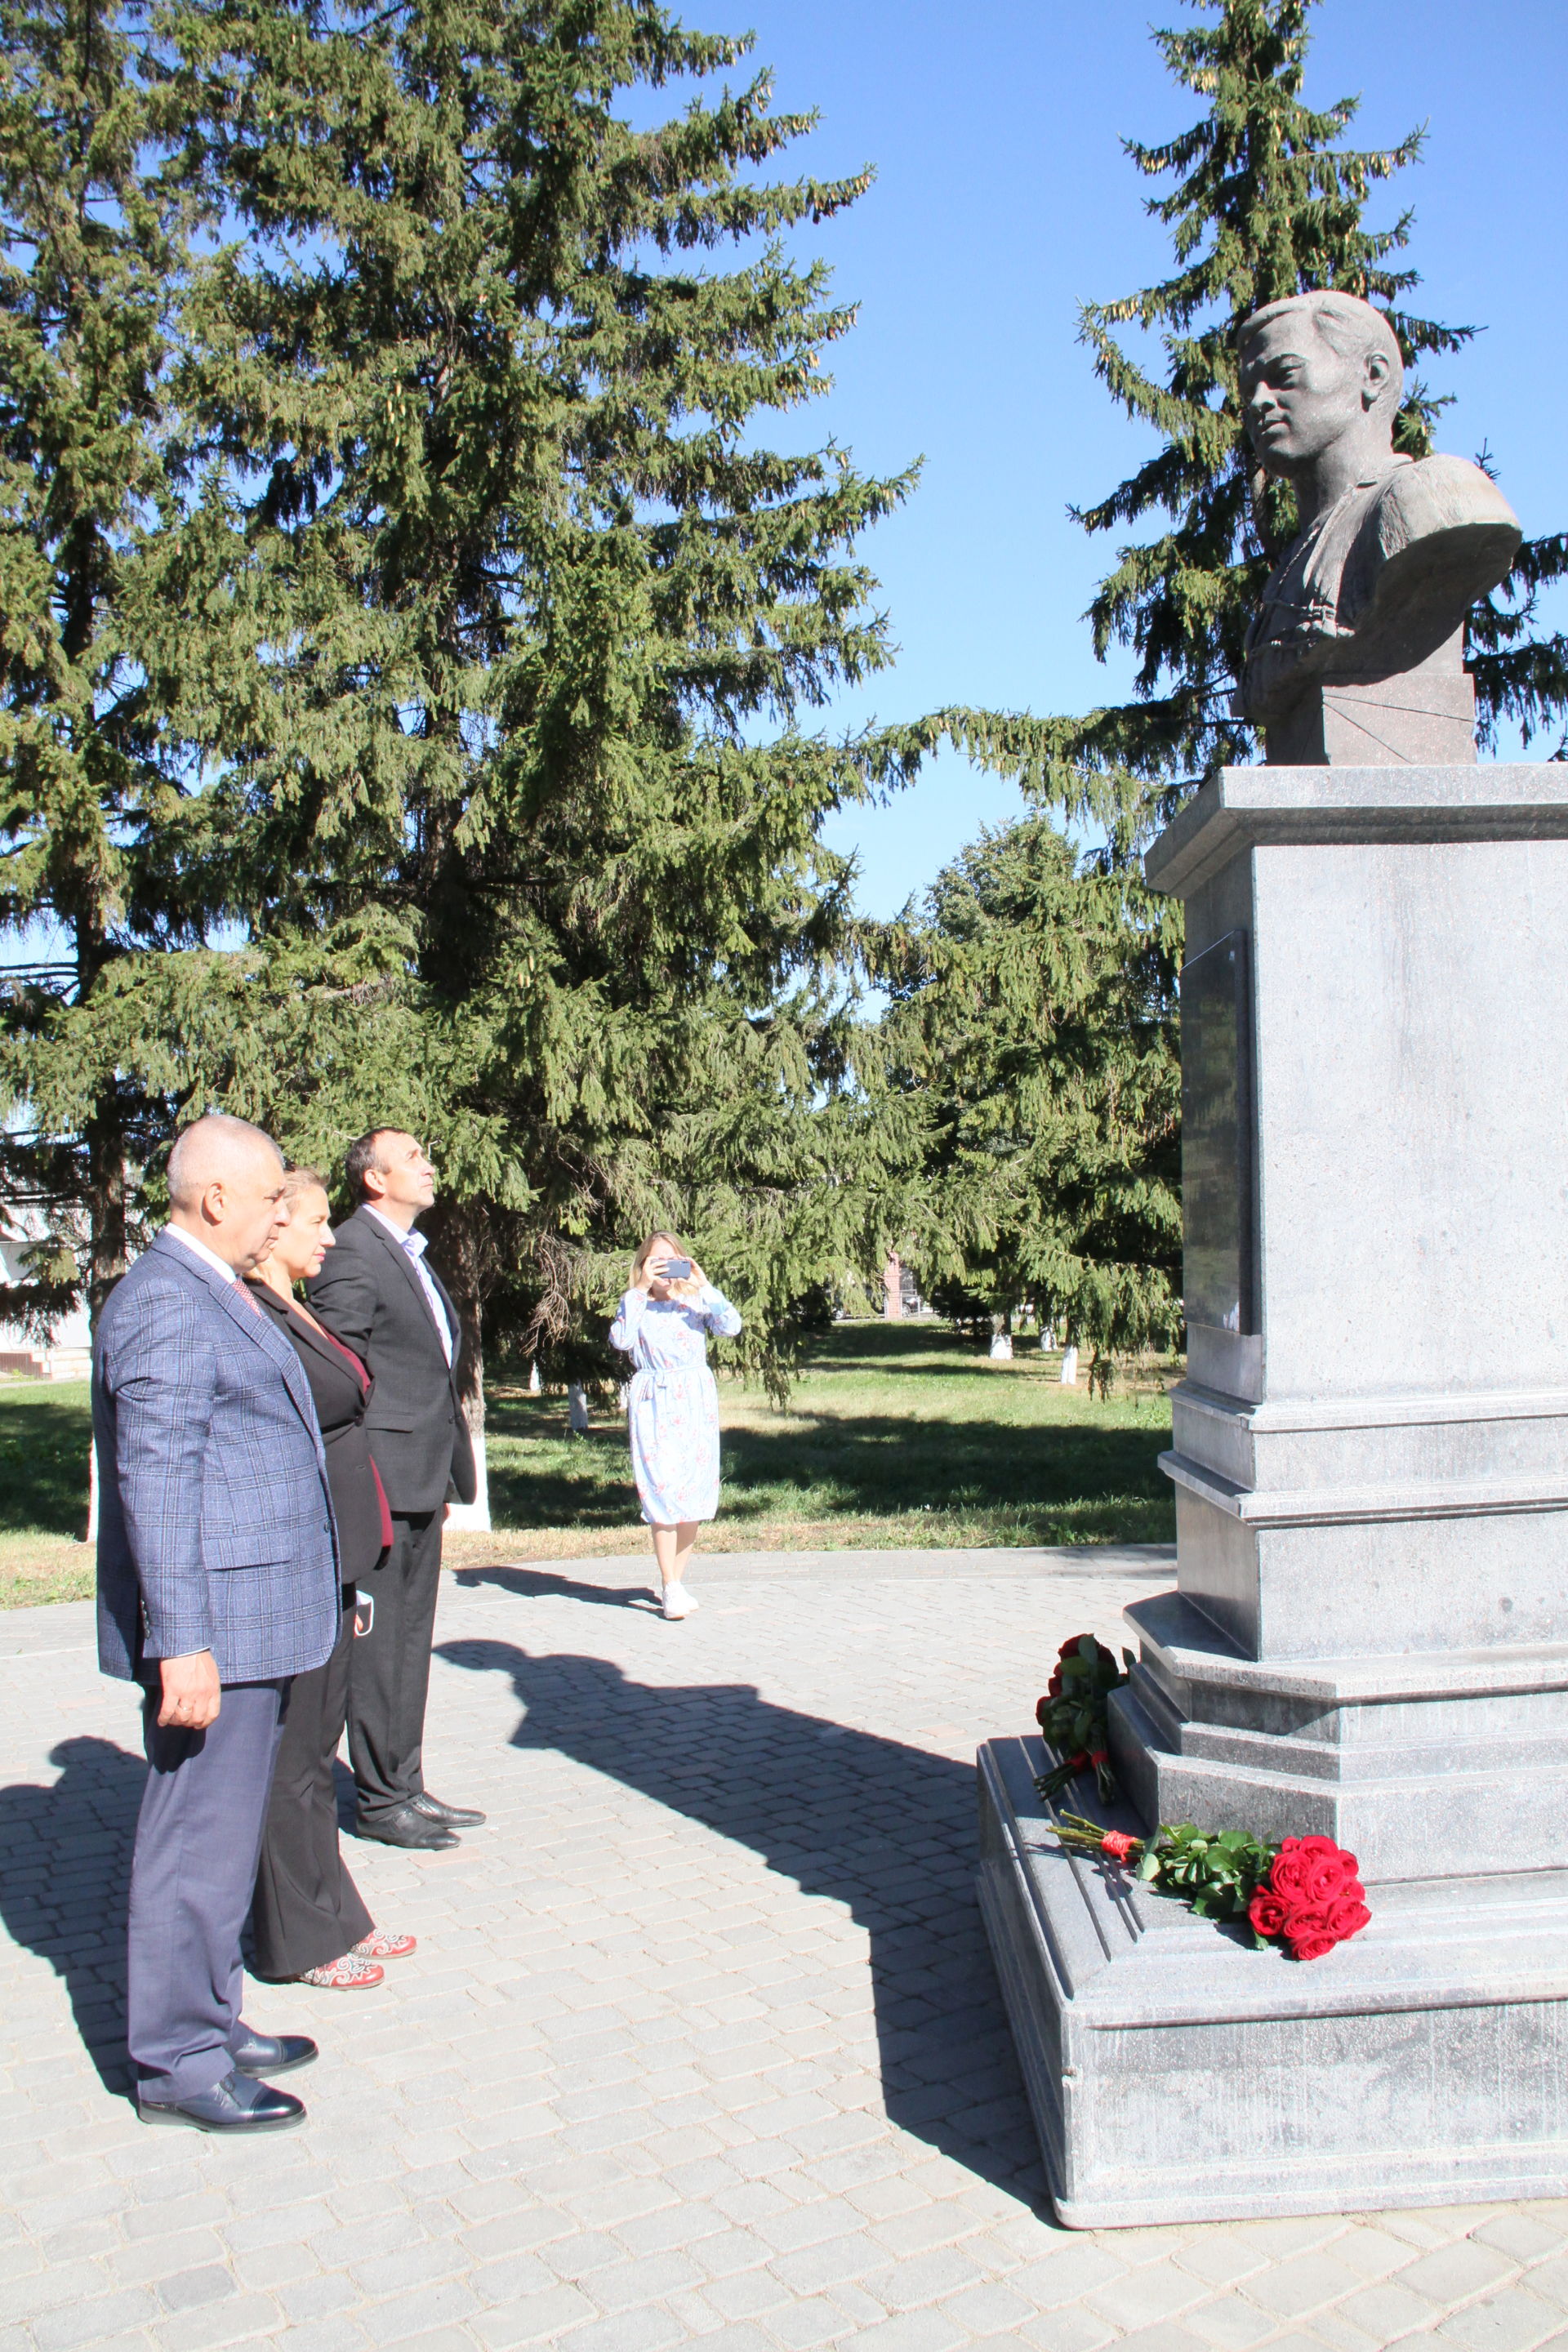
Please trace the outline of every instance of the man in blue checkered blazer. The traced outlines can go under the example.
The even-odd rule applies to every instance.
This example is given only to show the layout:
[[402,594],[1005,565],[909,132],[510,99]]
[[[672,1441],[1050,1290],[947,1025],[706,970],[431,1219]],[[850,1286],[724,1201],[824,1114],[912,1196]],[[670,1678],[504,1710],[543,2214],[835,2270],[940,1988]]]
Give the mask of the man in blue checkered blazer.
[[341,1580],[323,1451],[308,1382],[293,1348],[250,1298],[243,1281],[287,1222],[281,1155],[262,1131],[239,1119],[210,1115],[177,1138],[169,1165],[171,1221],[117,1286],[100,1318],[94,1343],[93,1410],[100,1487],[98,1555],[100,1660],[105,1673],[141,1683],[149,1775],[137,1826],[129,1919],[128,2041],[143,2119],[226,2133],[284,2127],[304,2118],[300,2102],[260,2079],[315,2056],[313,2042],[257,2034],[240,2021],[240,1936],[251,1897],[289,1679],[326,1661],[341,1623]]

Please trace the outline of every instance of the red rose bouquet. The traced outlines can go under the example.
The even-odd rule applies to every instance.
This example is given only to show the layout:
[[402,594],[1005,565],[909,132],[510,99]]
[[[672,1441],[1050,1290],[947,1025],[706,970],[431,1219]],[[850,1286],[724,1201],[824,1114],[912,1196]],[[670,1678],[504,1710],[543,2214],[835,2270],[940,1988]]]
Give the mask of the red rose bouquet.
[[1355,1857],[1322,1835],[1282,1840],[1268,1873],[1250,1899],[1247,1916],[1258,1937],[1285,1941],[1297,1959],[1317,1958],[1365,1927],[1370,1919]]
[[1258,1947],[1281,1942],[1298,1960],[1317,1959],[1365,1927],[1371,1919],[1354,1856],[1326,1837],[1287,1838],[1276,1845],[1240,1830],[1201,1832],[1194,1824],[1161,1825],[1152,1840],[1106,1829],[1079,1816],[1064,1813],[1054,1826],[1059,1843],[1069,1850],[1100,1853],[1159,1892],[1181,1897],[1201,1916],[1248,1922]]
[[[1119,1790],[1110,1762],[1107,1704],[1110,1692],[1127,1683],[1127,1673],[1118,1666],[1113,1654],[1089,1633],[1063,1643],[1046,1693],[1037,1703],[1036,1716],[1042,1733],[1063,1760],[1036,1780],[1040,1795],[1050,1799],[1067,1788],[1081,1773],[1093,1769],[1101,1800],[1113,1802]],[[1127,1667],[1131,1665],[1131,1653],[1122,1653]]]

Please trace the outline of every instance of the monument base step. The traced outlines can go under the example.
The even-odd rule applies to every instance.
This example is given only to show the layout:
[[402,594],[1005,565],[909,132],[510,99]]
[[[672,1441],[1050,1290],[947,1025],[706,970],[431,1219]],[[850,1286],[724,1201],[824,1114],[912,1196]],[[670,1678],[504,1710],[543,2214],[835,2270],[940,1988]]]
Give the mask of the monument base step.
[[[1096,1859],[1063,1853],[1033,1784],[1047,1758],[1038,1739],[991,1741],[980,1749],[980,1900],[1041,2144],[1047,2185],[1058,2218],[1069,2227],[1110,2227],[1568,2195],[1568,1869],[1401,1883],[1372,1890],[1373,1925],[1321,1960],[1302,1964],[1193,1915]],[[1064,1802],[1141,1835],[1138,1819],[1096,1806],[1084,1782]]]
[[[1151,1685],[1135,1674],[1133,1687],[1116,1692],[1110,1703],[1110,1750],[1122,1788],[1142,1820],[1189,1821],[1211,1830],[1243,1823],[1262,1836],[1326,1834],[1357,1855],[1365,1884],[1443,1877],[1468,1885],[1480,1877],[1509,1874],[1516,1856],[1534,1853],[1541,1821],[1560,1818],[1568,1805],[1568,1754],[1563,1741],[1521,1740],[1451,1749],[1446,1756],[1426,1758],[1418,1750],[1339,1748],[1261,1735],[1248,1750],[1247,1736],[1204,1725],[1183,1725],[1179,1748],[1166,1748],[1161,1727],[1142,1703]],[[1318,1769],[1310,1773],[1289,1769],[1304,1749]],[[1427,1766],[1425,1770],[1398,1770],[1406,1761]]]

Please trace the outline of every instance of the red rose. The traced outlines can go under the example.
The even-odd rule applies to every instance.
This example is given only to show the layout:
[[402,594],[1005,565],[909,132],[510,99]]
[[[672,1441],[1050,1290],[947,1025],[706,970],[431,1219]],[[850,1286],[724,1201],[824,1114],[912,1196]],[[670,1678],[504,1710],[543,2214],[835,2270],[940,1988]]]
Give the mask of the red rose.
[[1289,1907],[1279,1895],[1261,1887],[1253,1896],[1248,1907],[1248,1917],[1257,1933],[1267,1937],[1278,1936],[1285,1929]]
[[1358,1882],[1353,1882],[1327,1906],[1326,1916],[1329,1927],[1337,1941],[1349,1939],[1370,1924],[1371,1915],[1362,1896],[1363,1891]]
[[1036,1716],[1037,1723],[1042,1729],[1046,1728],[1047,1716],[1051,1707],[1051,1697],[1048,1694],[1040,1698],[1037,1704]]
[[1141,1842],[1128,1833],[1110,1831],[1104,1833],[1101,1842],[1101,1850],[1114,1861],[1124,1864]]
[[1302,1891],[1306,1900],[1315,1906],[1326,1905],[1355,1877],[1357,1858],[1339,1848],[1331,1839],[1317,1835],[1292,1842],[1294,1864],[1300,1867]]
[[1283,1932],[1294,1958],[1303,1961],[1325,1956],[1339,1939],[1330,1927],[1328,1912],[1321,1907],[1302,1906],[1290,1911],[1285,1922]]
[[1289,1838],[1284,1840],[1269,1871],[1267,1882],[1271,1890],[1292,1904],[1306,1900],[1307,1866],[1299,1853],[1300,1841]]

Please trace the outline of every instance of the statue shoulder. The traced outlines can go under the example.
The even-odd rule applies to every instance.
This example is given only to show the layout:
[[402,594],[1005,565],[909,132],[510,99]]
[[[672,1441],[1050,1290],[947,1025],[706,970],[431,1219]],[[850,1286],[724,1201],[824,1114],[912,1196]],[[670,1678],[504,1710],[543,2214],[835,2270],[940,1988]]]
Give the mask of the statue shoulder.
[[1458,457],[1436,455],[1395,467],[1382,489],[1375,508],[1376,535],[1381,554],[1386,558],[1432,535],[1464,527],[1492,526],[1519,534],[1518,520],[1501,492],[1482,468]]

